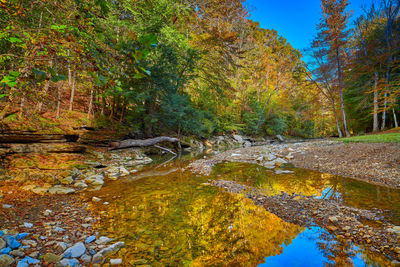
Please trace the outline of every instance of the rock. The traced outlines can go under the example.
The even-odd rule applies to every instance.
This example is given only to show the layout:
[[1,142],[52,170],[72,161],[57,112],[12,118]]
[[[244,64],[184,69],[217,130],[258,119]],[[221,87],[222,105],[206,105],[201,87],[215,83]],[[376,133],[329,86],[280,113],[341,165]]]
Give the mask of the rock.
[[275,159],[276,159],[276,155],[272,154],[273,153],[269,153],[265,155],[264,158],[265,159],[269,161],[271,161]]
[[87,237],[85,241],[86,244],[88,244],[96,240],[96,236],[92,235],[92,236]]
[[76,258],[81,256],[86,252],[86,248],[83,242],[78,242],[80,243],[77,243],[73,246],[67,249],[62,255],[62,257],[69,258]]
[[15,238],[15,237],[9,235],[5,235],[3,238],[3,240],[8,244],[6,245],[12,249],[16,249],[20,247],[21,245],[22,244],[18,242]]
[[49,188],[48,191],[49,193],[55,195],[53,194],[58,194],[62,195],[69,194],[75,192],[75,190],[71,188],[62,186],[60,185],[56,185],[56,186]]
[[108,247],[101,250],[93,256],[92,263],[95,264],[100,264],[104,261],[104,257],[116,252],[124,246],[124,242],[118,242]]
[[7,247],[0,250],[0,255],[4,254],[8,254],[12,251],[11,248]]
[[44,211],[44,216],[48,217],[49,216],[52,214],[52,211],[47,209],[47,210]]
[[62,258],[61,256],[51,253],[47,253],[43,255],[43,260],[49,263],[58,263]]
[[270,169],[274,169],[275,167],[275,163],[273,162],[264,162],[263,165],[265,168]]
[[233,137],[238,143],[243,144],[244,142],[244,141],[242,137],[243,136],[237,135],[233,135]]
[[130,173],[126,168],[122,166],[119,170],[120,170],[120,174],[123,176],[129,175]]
[[103,245],[108,243],[112,241],[113,239],[103,236],[102,236],[96,240],[95,243],[99,245]]
[[67,248],[67,244],[63,242],[58,242],[55,246],[55,247],[58,252],[62,252],[66,250]]
[[24,246],[29,246],[33,248],[35,248],[37,246],[37,242],[33,240],[23,240],[22,243]]
[[247,141],[246,140],[243,144],[244,147],[247,148],[252,146],[251,142]]
[[30,252],[29,257],[36,258],[41,254],[37,251],[31,253]]
[[118,265],[122,264],[122,259],[110,259],[110,265]]
[[72,267],[79,266],[80,263],[79,262],[77,259],[64,259],[59,262],[58,262],[57,266],[62,267]]
[[90,176],[87,178],[85,180],[86,183],[94,185],[100,185],[104,184],[104,176],[102,175],[97,175],[99,174]]
[[82,260],[80,261],[84,261],[83,262],[88,264],[91,263],[92,259],[92,257],[86,254],[82,255],[80,259]]
[[13,207],[13,206],[8,204],[4,204],[1,206],[5,209],[9,209]]
[[30,223],[25,222],[24,225],[24,227],[28,228],[32,228],[34,226],[32,225],[34,224]]
[[328,218],[329,222],[334,223],[334,224],[338,222],[338,218],[335,216],[331,216]]
[[14,263],[14,259],[8,255],[3,255],[5,254],[1,255],[0,256],[0,266],[4,267],[9,266],[10,266]]
[[100,198],[96,197],[92,197],[92,201],[95,202],[99,202],[102,200]]
[[54,229],[55,232],[61,233],[65,232],[65,229],[64,229],[60,227],[56,226]]
[[276,170],[275,173],[278,174],[290,174],[294,173],[294,171],[284,170]]
[[338,230],[338,228],[334,226],[330,225],[326,227],[328,230],[334,232]]
[[280,135],[276,135],[276,139],[280,142],[284,142],[285,141],[283,137]]
[[6,247],[6,242],[2,239],[0,239],[0,249],[2,249]]
[[18,233],[15,237],[16,240],[21,240],[26,238],[29,234],[30,233]]
[[271,161],[275,163],[275,165],[279,166],[283,164],[286,164],[287,162],[287,161],[281,158],[277,158],[273,161]]
[[26,255],[25,254],[23,250],[24,249],[19,248],[18,250],[14,250],[10,252],[10,255],[18,257],[22,257]]
[[87,188],[88,186],[87,184],[81,181],[77,182],[74,184],[74,186],[75,188],[83,190]]
[[92,264],[102,264],[104,260],[104,257],[101,253],[97,253],[93,256],[92,260]]
[[1,238],[4,234],[4,233],[1,229],[0,231],[0,236]]
[[65,185],[69,185],[73,183],[74,181],[74,179],[70,176],[66,176],[68,177],[63,177],[59,179],[60,183]]
[[23,267],[35,264],[39,264],[40,262],[40,260],[35,259],[28,256],[26,256],[26,257],[22,259],[18,262],[17,267]]

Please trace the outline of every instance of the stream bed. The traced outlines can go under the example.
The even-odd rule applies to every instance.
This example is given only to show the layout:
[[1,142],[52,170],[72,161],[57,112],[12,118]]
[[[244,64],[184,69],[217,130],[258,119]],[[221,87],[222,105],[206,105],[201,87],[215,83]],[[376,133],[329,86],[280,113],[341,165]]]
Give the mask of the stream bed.
[[396,225],[400,224],[400,191],[374,185],[348,178],[306,170],[291,168],[292,174],[278,174],[258,165],[243,163],[223,163],[216,166],[210,176],[195,175],[185,169],[188,160],[178,160],[165,165],[149,165],[136,174],[109,183],[99,191],[86,194],[86,198],[95,196],[110,204],[92,203],[88,207],[101,218],[94,226],[101,233],[127,243],[117,254],[129,265],[171,266],[361,266],[388,266],[391,262],[380,255],[357,246],[337,241],[333,235],[318,227],[305,228],[284,221],[242,196],[227,193],[220,189],[209,185],[209,181],[219,179],[229,180],[264,189],[267,194],[278,194],[283,191],[289,194],[295,192],[308,196],[333,199],[345,205],[365,209],[382,211],[385,219]]

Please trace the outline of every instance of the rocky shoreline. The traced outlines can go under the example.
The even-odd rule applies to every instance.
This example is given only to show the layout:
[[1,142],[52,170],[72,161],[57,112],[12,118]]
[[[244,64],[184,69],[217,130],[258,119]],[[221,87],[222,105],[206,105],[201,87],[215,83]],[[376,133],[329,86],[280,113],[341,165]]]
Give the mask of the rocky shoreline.
[[[289,195],[283,192],[279,195],[267,196],[257,189],[253,188],[231,181],[220,180],[211,182],[212,185],[236,194],[243,194],[257,205],[262,205],[265,209],[286,221],[292,223],[305,227],[315,226],[316,225],[335,235],[337,240],[344,243],[352,242],[367,248],[374,253],[380,253],[389,259],[394,266],[400,265],[400,227],[386,222],[382,222],[383,217],[378,213],[344,206],[334,201],[305,196],[297,194]],[[370,222],[380,223],[379,227],[373,227],[367,224]]]

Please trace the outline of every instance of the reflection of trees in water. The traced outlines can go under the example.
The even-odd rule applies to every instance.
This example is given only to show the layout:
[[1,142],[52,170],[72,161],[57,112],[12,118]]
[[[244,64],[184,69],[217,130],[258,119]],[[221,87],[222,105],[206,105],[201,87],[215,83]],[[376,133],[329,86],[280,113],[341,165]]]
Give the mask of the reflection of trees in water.
[[190,178],[187,174],[183,173],[178,178],[176,173],[159,178],[152,178],[128,184],[117,183],[103,190],[103,194],[113,194],[120,191],[123,198],[116,200],[112,200],[110,205],[105,207],[107,216],[97,226],[107,232],[127,242],[127,247],[119,253],[128,263],[136,259],[144,258],[150,263],[158,262],[169,265],[191,264],[200,266],[209,265],[256,265],[263,262],[266,256],[279,254],[283,252],[282,245],[290,243],[303,229],[298,226],[284,222],[277,217],[254,205],[249,200],[221,192],[215,188],[203,186],[199,186],[199,181]]
[[[278,255],[283,252],[282,244],[289,245],[292,241],[304,228],[285,222],[245,199],[219,191],[220,189],[199,185],[209,179],[202,177],[194,177],[188,172],[177,172],[168,174],[170,167],[156,171],[168,173],[161,177],[148,177],[142,180],[126,182],[118,181],[104,188],[96,195],[109,202],[109,206],[99,206],[95,204],[91,208],[95,211],[103,210],[102,221],[98,221],[98,228],[127,243],[125,248],[120,251],[119,255],[128,264],[140,259],[146,259],[148,263],[157,266],[157,262],[166,265],[195,265],[199,266],[216,265],[235,266],[240,265],[253,266],[263,262],[265,257]],[[322,195],[340,197],[352,186],[337,179],[332,180],[332,176],[308,171],[300,172],[300,177],[288,175],[267,176],[264,168],[247,164],[227,165],[218,166],[214,175],[222,174],[224,179],[229,178],[269,187],[275,191],[298,192],[309,195]],[[356,251],[349,245],[337,242],[333,237],[325,233],[321,233],[314,238],[323,254],[338,266],[349,265]],[[123,196],[121,198],[111,199],[115,195]],[[324,191],[330,185],[329,192]],[[184,167],[173,165],[179,169]]]
[[372,209],[377,208],[383,210],[390,210],[385,217],[395,224],[400,224],[400,190],[392,189],[338,176],[314,171],[297,169],[294,174],[290,174],[278,175],[271,171],[265,168],[254,164],[240,163],[224,163],[216,166],[213,175],[221,175],[224,180],[232,180],[265,189],[266,193],[271,195],[278,194],[283,191],[289,194],[293,193],[302,194],[308,196],[314,196],[332,200],[344,205],[364,209]]

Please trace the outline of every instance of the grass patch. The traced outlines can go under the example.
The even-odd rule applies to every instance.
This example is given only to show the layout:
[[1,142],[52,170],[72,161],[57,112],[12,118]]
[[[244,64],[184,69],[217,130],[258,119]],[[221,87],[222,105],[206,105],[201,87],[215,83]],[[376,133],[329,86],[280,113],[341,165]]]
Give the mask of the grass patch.
[[377,143],[400,143],[400,133],[387,133],[385,134],[367,135],[361,136],[357,136],[348,138],[344,138],[338,139],[339,141],[348,142],[358,142]]

